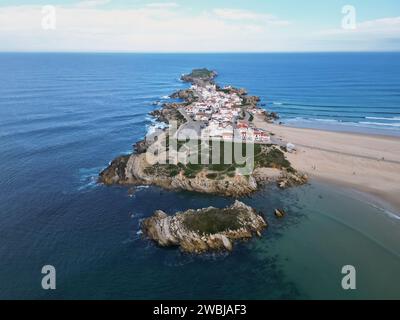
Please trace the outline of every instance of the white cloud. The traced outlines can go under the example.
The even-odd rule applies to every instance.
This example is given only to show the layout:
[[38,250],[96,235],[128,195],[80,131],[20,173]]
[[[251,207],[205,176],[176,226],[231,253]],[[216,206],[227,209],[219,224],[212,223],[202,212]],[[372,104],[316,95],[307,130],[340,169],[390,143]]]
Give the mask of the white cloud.
[[356,29],[348,29],[340,28],[328,29],[310,32],[308,36],[302,36],[303,45],[307,45],[308,51],[400,51],[400,17],[387,17],[379,19],[365,21],[356,23]]
[[173,2],[169,2],[167,3],[150,3],[146,5],[146,7],[159,8],[175,8],[180,6],[177,3]]
[[249,21],[260,22],[277,25],[286,25],[290,24],[288,21],[279,19],[271,14],[259,13],[253,11],[236,9],[222,8],[217,8],[212,11],[218,17],[228,20],[241,21],[245,20]]
[[282,41],[276,32],[281,26],[273,26],[275,31],[271,31],[271,25],[267,26],[264,20],[233,20],[214,15],[214,12],[191,13],[170,3],[164,3],[160,6],[154,3],[140,8],[120,9],[109,9],[97,8],[94,2],[85,1],[86,6],[56,6],[57,18],[57,27],[55,31],[41,30],[41,24],[42,14],[40,6],[28,6],[0,7],[0,50],[80,51],[224,51],[242,51],[281,50]]
[[76,7],[81,8],[90,8],[99,6],[107,4],[111,2],[113,0],[83,0],[75,5]]
[[255,20],[264,19],[267,15],[260,14],[255,12],[245,10],[233,9],[222,8],[218,8],[213,10],[214,14],[224,19],[235,20]]
[[[170,2],[160,6],[155,3],[137,8],[121,9],[104,9],[101,5],[106,3],[105,0],[91,0],[77,6],[56,6],[57,18],[57,30],[44,30],[40,27],[43,16],[40,6],[24,6],[0,7],[0,51],[133,51],[142,52],[159,51],[163,52],[254,51],[305,51],[364,50],[375,48],[383,50],[382,39],[400,39],[400,17],[381,19],[359,23],[357,29],[353,31],[341,30],[328,30],[318,33],[313,33],[287,21],[266,13],[229,9],[217,9],[196,13],[189,11]],[[400,45],[399,41],[394,41],[389,49]],[[348,41],[353,39],[361,41]]]
[[366,21],[357,23],[355,29],[337,29],[325,30],[318,33],[319,35],[334,36],[339,36],[362,37],[400,37],[400,17],[388,17],[386,18]]

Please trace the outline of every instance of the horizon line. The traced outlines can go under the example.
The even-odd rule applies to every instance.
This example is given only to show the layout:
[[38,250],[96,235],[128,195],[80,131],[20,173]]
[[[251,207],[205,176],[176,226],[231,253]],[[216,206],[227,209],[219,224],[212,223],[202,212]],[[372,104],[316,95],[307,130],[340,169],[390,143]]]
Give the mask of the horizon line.
[[280,54],[284,53],[287,54],[294,53],[292,54],[311,53],[320,54],[327,53],[400,53],[400,50],[359,50],[361,51],[353,50],[345,50],[309,51],[61,51],[63,50],[57,51],[33,51],[19,51],[9,50],[1,51],[0,49],[0,54],[15,53],[19,53],[23,54],[32,53],[41,54],[39,53],[54,54],[58,54],[62,53],[67,54]]

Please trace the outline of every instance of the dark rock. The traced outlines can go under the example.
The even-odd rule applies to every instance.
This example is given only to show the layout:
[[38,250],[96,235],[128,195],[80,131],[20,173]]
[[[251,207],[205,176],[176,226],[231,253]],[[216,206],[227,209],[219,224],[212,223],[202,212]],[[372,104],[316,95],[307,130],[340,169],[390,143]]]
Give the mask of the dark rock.
[[258,104],[260,100],[261,99],[257,96],[246,96],[242,97],[243,99],[243,104],[246,105],[252,105],[254,106]]
[[110,165],[104,170],[100,173],[99,178],[99,182],[103,183],[107,185],[118,184],[125,180],[126,179],[126,175],[125,171],[127,163],[130,157],[129,155],[124,155],[119,157],[112,161]]
[[277,218],[283,218],[286,214],[286,212],[282,209],[275,209],[274,213]]
[[193,90],[189,89],[184,89],[186,90],[180,90],[176,92],[171,95],[171,98],[176,99],[180,99],[184,100],[188,103],[190,103],[194,102],[198,100],[198,98],[195,94]]
[[185,118],[183,116],[177,109],[178,106],[182,106],[181,104],[171,103],[167,103],[169,104],[164,104],[162,109],[158,110],[155,110],[149,113],[149,114],[153,116],[158,120],[156,121],[163,122],[169,124],[171,120],[176,121],[177,121],[178,125],[178,126],[186,122]]
[[144,153],[146,152],[148,147],[148,142],[147,144],[146,140],[141,140],[137,142],[134,145],[134,149],[137,153],[141,154],[139,153]]

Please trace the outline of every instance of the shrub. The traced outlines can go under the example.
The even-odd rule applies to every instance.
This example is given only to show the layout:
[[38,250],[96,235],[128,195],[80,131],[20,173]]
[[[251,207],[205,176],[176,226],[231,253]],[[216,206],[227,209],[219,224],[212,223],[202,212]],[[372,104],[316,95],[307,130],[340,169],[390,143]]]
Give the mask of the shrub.
[[234,230],[241,228],[238,218],[240,211],[236,210],[228,209],[213,209],[215,208],[199,213],[191,213],[186,215],[183,221],[186,228],[193,231],[198,232],[201,234],[213,234],[225,231],[229,229]]

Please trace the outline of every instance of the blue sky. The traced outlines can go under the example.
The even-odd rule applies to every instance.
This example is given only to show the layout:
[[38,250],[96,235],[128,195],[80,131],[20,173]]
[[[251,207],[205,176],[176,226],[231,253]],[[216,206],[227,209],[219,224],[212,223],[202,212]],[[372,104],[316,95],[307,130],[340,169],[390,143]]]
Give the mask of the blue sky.
[[[0,51],[117,51],[140,52],[231,52],[319,51],[400,51],[400,0],[329,0],[325,1],[309,0],[300,1],[288,0],[213,0],[164,0],[145,1],[141,0],[64,0],[58,1],[44,0],[0,0]],[[342,26],[343,15],[342,7],[349,4],[355,8],[354,28],[347,29]],[[43,28],[43,20],[51,14],[52,28]],[[55,9],[54,14],[41,10],[46,5],[53,5]]]

